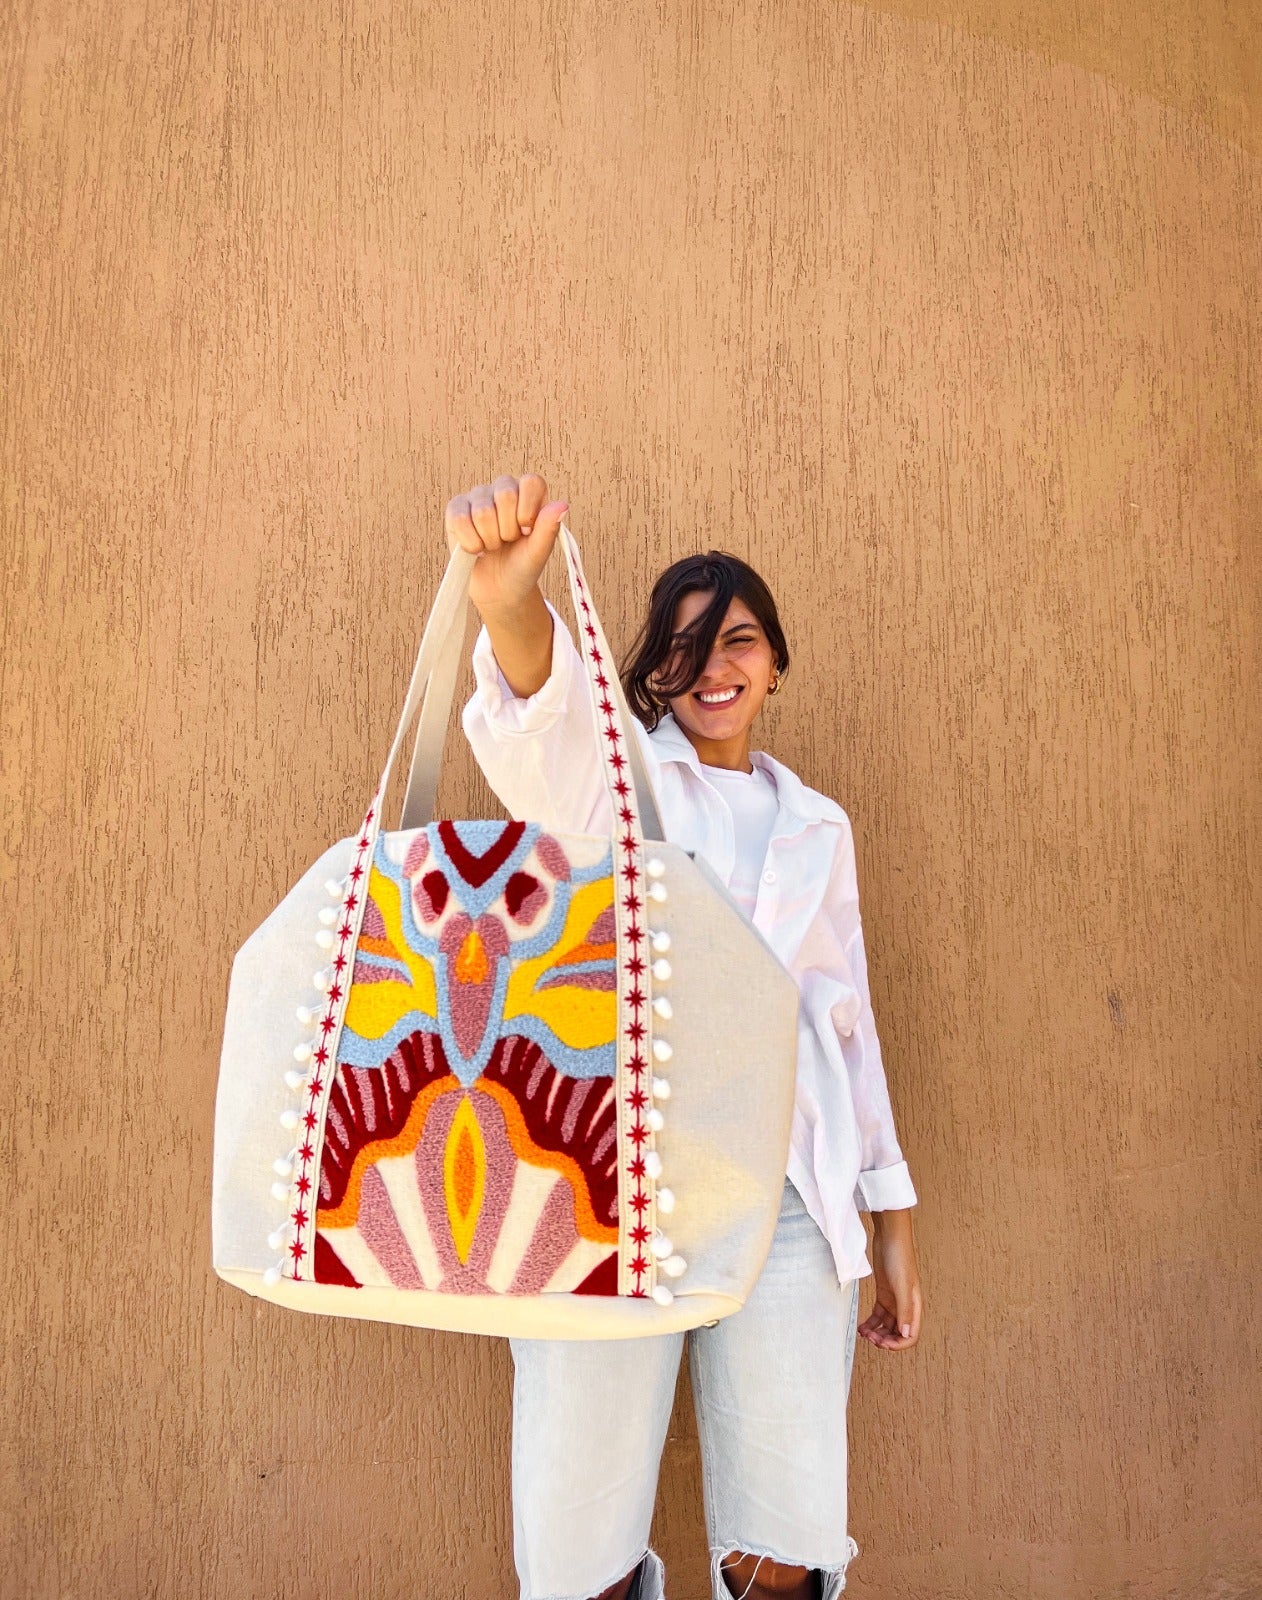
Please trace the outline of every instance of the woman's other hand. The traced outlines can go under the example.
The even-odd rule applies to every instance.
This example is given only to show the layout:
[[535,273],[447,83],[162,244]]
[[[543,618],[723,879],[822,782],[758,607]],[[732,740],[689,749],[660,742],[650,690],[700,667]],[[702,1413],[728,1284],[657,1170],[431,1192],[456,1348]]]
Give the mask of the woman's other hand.
[[857,1332],[875,1346],[899,1351],[917,1344],[921,1327],[923,1305],[910,1208],[872,1212],[873,1223],[872,1260],[876,1294],[873,1310],[858,1326]]

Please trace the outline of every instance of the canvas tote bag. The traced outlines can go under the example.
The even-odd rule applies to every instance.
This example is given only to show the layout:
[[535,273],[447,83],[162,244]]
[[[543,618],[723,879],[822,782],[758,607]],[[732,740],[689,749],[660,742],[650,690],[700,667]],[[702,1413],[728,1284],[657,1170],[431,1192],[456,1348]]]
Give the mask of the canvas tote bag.
[[[468,581],[476,556],[457,547],[436,594],[383,775],[358,829],[323,853],[239,950],[232,963],[215,1108],[212,1223],[214,1270],[231,1285],[296,1310],[501,1336],[593,1339],[657,1334],[706,1324],[740,1309],[764,1264],[779,1216],[794,1096],[798,1000],[796,983],[705,862],[664,839],[653,789],[571,532],[560,530],[612,820],[609,834],[553,833],[532,820],[431,820],[439,767],[469,620]],[[393,765],[420,706],[421,714],[399,829],[381,827]]]

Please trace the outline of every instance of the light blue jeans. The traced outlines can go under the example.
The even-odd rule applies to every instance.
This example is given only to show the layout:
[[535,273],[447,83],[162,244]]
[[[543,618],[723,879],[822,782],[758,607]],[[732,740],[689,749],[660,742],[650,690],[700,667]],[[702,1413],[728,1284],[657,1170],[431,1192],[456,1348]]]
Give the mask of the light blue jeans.
[[589,1600],[646,1558],[641,1600],[664,1600],[664,1565],[649,1544],[658,1475],[685,1337],[700,1441],[713,1600],[732,1600],[719,1563],[735,1551],[821,1570],[824,1600],[836,1600],[845,1587],[845,1569],[860,1549],[847,1532],[847,1404],[858,1317],[858,1280],[838,1284],[831,1248],[788,1179],[768,1260],[743,1308],[706,1329],[622,1340],[509,1340],[514,1364],[512,1467],[514,1550],[521,1600]]

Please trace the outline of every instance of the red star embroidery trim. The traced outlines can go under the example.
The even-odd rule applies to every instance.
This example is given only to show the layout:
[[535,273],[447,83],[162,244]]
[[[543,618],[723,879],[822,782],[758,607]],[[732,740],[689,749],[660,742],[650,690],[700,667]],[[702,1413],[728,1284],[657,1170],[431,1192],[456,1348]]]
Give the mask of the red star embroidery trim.
[[649,1099],[639,1082],[646,1069],[642,1046],[649,1034],[645,1019],[649,998],[645,977],[646,965],[638,949],[645,935],[638,917],[644,903],[642,887],[642,836],[634,785],[628,781],[627,731],[621,727],[617,693],[611,692],[611,675],[603,670],[608,649],[587,594],[585,579],[571,545],[565,547],[581,615],[579,641],[603,726],[598,719],[606,781],[614,800],[614,813],[622,828],[617,841],[625,864],[615,869],[626,891],[615,900],[619,943],[618,992],[621,1033],[619,1041],[622,1138],[626,1141],[622,1203],[638,1220],[623,1232],[623,1264],[631,1280],[628,1291],[637,1298],[645,1297],[652,1282],[652,1264],[640,1248],[650,1234],[648,1214],[653,1204],[653,1182],[648,1178],[644,1152],[652,1146],[652,1134],[642,1116]]
[[[339,1007],[345,993],[349,993],[335,978],[326,995],[327,1008],[318,1025],[323,1040],[311,1054],[317,1069],[307,1087],[307,1104],[299,1123],[308,1133],[297,1152],[299,1166],[293,1186],[300,1202],[290,1215],[295,1227],[295,1238],[287,1249],[292,1261],[291,1277],[296,1280],[302,1277],[301,1263],[310,1257],[309,1245],[304,1239],[304,1232],[312,1222],[312,1215],[301,1202],[314,1188],[317,1139],[313,1136],[320,1123],[325,1081],[320,1070],[329,1062],[330,1052],[326,1041],[337,1028]],[[355,912],[360,902],[355,888],[367,870],[364,853],[371,849],[374,836],[373,821],[377,814],[378,795],[374,795],[357,842],[357,852],[348,874],[348,888],[340,908],[343,920],[338,928],[339,949],[331,964],[335,974],[341,974],[348,964],[347,943],[355,937]]]

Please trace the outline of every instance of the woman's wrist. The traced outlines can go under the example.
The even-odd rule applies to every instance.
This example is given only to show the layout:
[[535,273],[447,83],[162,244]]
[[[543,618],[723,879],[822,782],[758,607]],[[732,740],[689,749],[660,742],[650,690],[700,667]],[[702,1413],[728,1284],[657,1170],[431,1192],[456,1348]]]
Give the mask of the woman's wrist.
[[537,582],[527,593],[519,597],[484,601],[475,605],[483,622],[500,630],[522,635],[528,635],[539,628],[542,621],[550,621],[544,596],[541,588]]
[[523,602],[478,607],[498,665],[514,695],[525,699],[542,687],[551,673],[553,623],[540,587],[536,585]]

